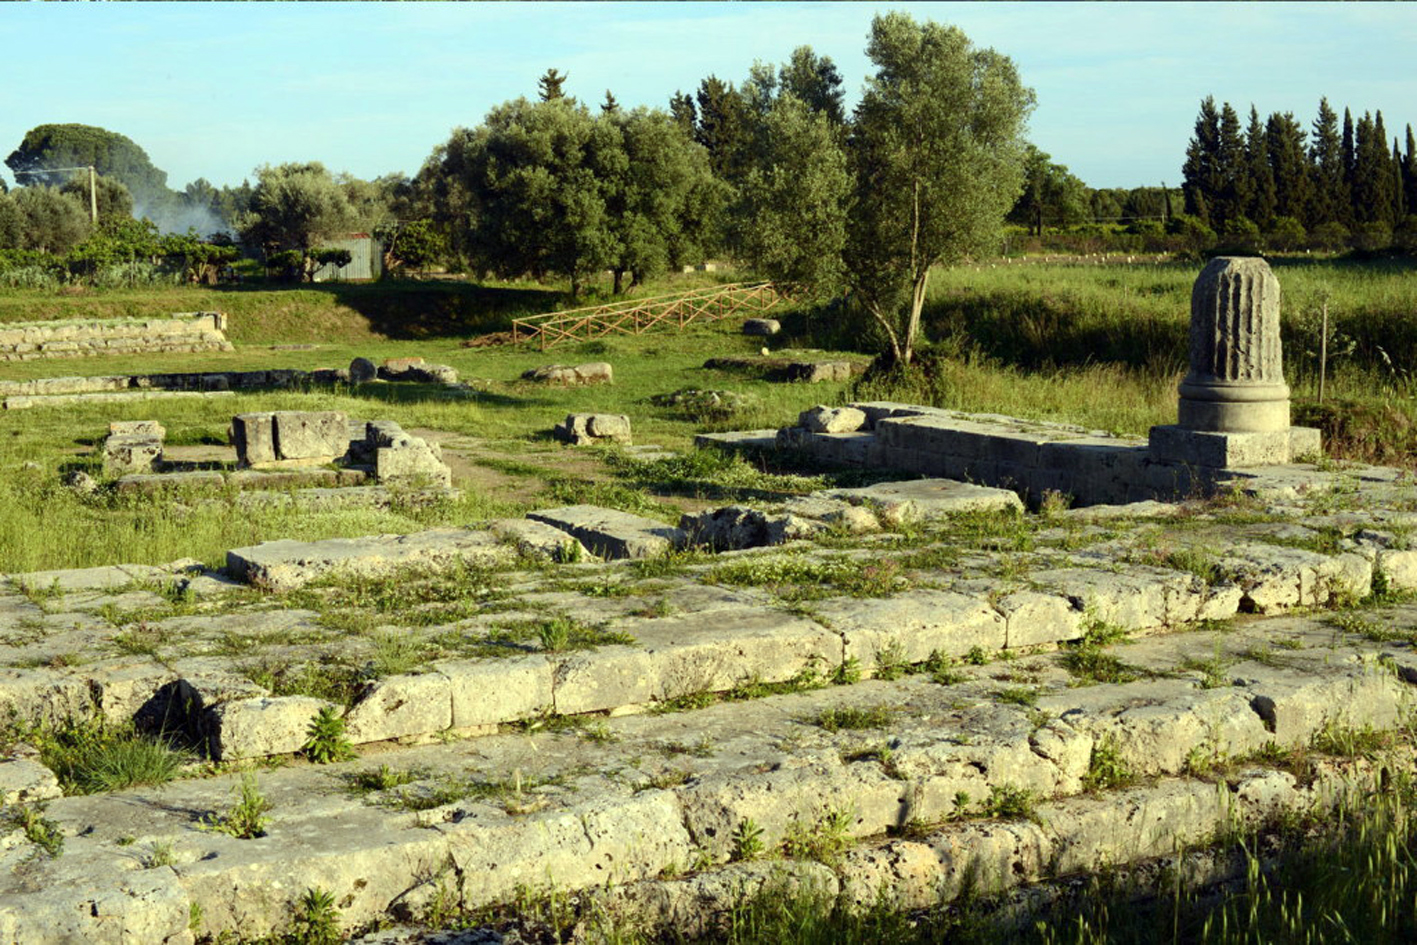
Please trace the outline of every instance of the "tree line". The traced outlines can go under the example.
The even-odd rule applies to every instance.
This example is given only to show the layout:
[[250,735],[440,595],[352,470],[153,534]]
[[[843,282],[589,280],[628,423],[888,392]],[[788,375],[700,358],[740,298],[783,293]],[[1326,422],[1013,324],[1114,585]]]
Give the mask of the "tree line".
[[1349,243],[1363,249],[1385,249],[1395,241],[1405,249],[1417,246],[1417,154],[1411,124],[1406,127],[1405,150],[1396,138],[1389,139],[1381,111],[1355,118],[1345,106],[1341,123],[1326,97],[1319,101],[1317,115],[1307,130],[1292,112],[1272,113],[1263,121],[1253,105],[1243,127],[1237,111],[1227,102],[1217,106],[1213,96],[1202,101],[1183,167],[1185,212],[1214,231],[1222,241],[1244,245],[1262,239],[1283,249],[1308,241],[1333,249]]

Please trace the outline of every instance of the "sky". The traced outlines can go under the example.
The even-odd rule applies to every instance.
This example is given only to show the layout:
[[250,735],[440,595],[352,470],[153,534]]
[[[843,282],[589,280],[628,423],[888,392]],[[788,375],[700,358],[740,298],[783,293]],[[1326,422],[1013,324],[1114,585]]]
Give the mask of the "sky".
[[1417,5],[1405,3],[777,3],[522,3],[5,3],[0,16],[0,155],[15,149],[28,129],[44,123],[84,123],[126,134],[144,148],[175,190],[201,176],[218,185],[241,183],[260,164],[315,160],[365,179],[393,172],[412,174],[455,126],[476,126],[492,106],[520,95],[535,96],[537,79],[549,66],[569,75],[566,92],[596,104],[609,88],[623,106],[665,106],[675,90],[691,91],[709,74],[741,82],[755,59],[779,64],[804,43],[836,61],[852,103],[871,67],[863,52],[872,15],[892,9],[961,27],[974,43],[1010,55],[1038,99],[1027,137],[1091,186],[1180,185],[1180,168],[1201,99],[1210,94],[1242,111],[1292,111],[1307,129],[1324,94],[1339,111],[1382,110],[1390,135],[1417,121]]

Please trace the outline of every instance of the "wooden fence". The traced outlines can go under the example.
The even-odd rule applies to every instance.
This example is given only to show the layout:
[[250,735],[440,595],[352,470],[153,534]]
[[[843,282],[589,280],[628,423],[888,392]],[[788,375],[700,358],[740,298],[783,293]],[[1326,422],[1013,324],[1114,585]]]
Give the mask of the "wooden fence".
[[783,299],[771,282],[728,284],[697,289],[686,292],[644,299],[628,299],[600,305],[530,316],[514,320],[512,330],[515,341],[538,341],[543,350],[567,341],[591,339],[617,333],[638,335],[657,327],[683,327],[696,321],[709,322],[738,315],[753,316],[768,311]]

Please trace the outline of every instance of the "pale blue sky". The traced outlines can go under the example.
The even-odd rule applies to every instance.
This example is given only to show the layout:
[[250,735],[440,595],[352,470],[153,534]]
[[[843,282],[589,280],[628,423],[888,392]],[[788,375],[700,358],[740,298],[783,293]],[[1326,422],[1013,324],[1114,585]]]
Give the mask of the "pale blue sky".
[[1405,3],[509,3],[4,3],[0,9],[0,158],[37,123],[80,122],[122,132],[142,146],[176,190],[197,176],[235,185],[259,164],[312,159],[365,178],[396,171],[412,174],[455,125],[476,125],[493,104],[534,92],[536,78],[550,65],[570,74],[569,93],[597,103],[608,86],[624,105],[664,106],[675,89],[691,90],[710,72],[739,82],[755,59],[781,63],[801,43],[835,59],[853,101],[869,66],[863,52],[870,19],[878,10],[899,9],[960,27],[975,41],[1011,56],[1039,98],[1028,136],[1092,186],[1175,185],[1200,99],[1209,93],[1244,110],[1293,111],[1307,128],[1321,95],[1356,112],[1381,108],[1391,135],[1417,120],[1417,6]]

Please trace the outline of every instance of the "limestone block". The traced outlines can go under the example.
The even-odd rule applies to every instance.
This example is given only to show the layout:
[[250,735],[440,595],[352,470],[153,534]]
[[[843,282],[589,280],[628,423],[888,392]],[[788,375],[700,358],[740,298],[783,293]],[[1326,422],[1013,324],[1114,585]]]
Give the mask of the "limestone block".
[[1006,618],[1006,647],[1012,649],[1042,644],[1058,643],[1082,638],[1082,613],[1067,599],[1057,594],[1046,594],[1033,591],[1021,591],[1001,597],[994,607]]
[[521,375],[522,379],[562,386],[572,386],[613,382],[613,367],[605,362],[592,362],[576,366],[553,364],[530,369]]
[[309,460],[313,462],[327,462],[344,455],[348,448],[348,419],[344,413],[337,411],[278,411],[273,414],[277,458],[283,460]]
[[460,729],[491,725],[536,717],[553,708],[553,664],[544,656],[537,654],[523,657],[482,660],[441,661],[437,665],[438,672],[448,680],[451,703],[451,727]]
[[693,851],[673,794],[653,789],[629,797],[599,797],[566,810],[545,811],[514,819],[498,811],[470,810],[457,821],[434,827],[445,838],[459,874],[477,877],[477,882],[462,887],[463,903],[470,908],[511,901],[519,889],[552,887],[572,892],[612,881],[620,885],[656,876],[666,864],[687,862]]
[[[1219,432],[1192,430],[1175,425],[1152,427],[1150,437],[1150,451],[1153,458],[1159,461],[1217,468],[1239,468],[1287,464],[1292,458],[1292,429],[1266,432]],[[1300,441],[1312,443],[1314,437],[1300,433]],[[1307,453],[1315,453],[1316,449],[1307,449]]]
[[778,320],[767,318],[750,318],[745,320],[742,326],[742,334],[749,336],[756,336],[763,337],[776,335],[780,332],[781,326]]
[[855,657],[867,673],[873,671],[880,653],[891,650],[910,663],[925,662],[935,650],[946,656],[962,656],[976,646],[990,652],[1003,649],[1007,643],[1005,618],[984,600],[953,592],[934,590],[911,590],[880,599],[833,599],[821,602],[815,608],[824,621],[844,637],[846,658]]
[[345,715],[346,735],[355,744],[403,737],[431,735],[449,728],[452,723],[452,684],[449,677],[440,673],[392,675],[373,683]]
[[378,373],[381,378],[392,380],[405,379],[401,376],[413,369],[421,367],[425,362],[422,357],[402,357],[386,359],[381,365]]
[[808,496],[791,497],[784,505],[784,511],[790,514],[815,519],[852,534],[861,534],[879,531],[881,526],[875,515],[866,507],[854,505],[842,499],[815,494]]
[[781,374],[786,381],[810,383],[849,381],[853,373],[852,363],[848,361],[830,361],[826,362],[796,362],[787,364]]
[[606,559],[641,558],[659,556],[684,545],[686,536],[680,529],[652,519],[590,505],[577,505],[527,513],[527,517],[553,526],[573,536],[595,554]]
[[237,700],[220,703],[211,712],[212,725],[208,743],[211,756],[216,761],[263,757],[299,752],[307,740],[310,723],[322,709],[333,704],[317,698],[302,696],[279,696]]
[[418,438],[410,438],[411,442],[406,446],[375,449],[375,474],[381,484],[422,484],[447,488],[451,486],[451,471],[442,461],[432,445]]
[[348,370],[351,383],[365,383],[375,380],[378,375],[377,368],[371,360],[361,357],[356,357],[351,362]]
[[767,861],[735,862],[719,868],[695,873],[679,879],[650,881],[622,886],[607,892],[609,914],[633,916],[637,930],[642,933],[655,933],[655,940],[678,938],[689,941],[709,941],[723,936],[728,919],[739,904],[766,895],[794,898],[803,894],[834,902],[840,890],[836,875],[830,867],[813,861],[775,859]]
[[603,647],[583,656],[568,657],[558,667],[556,677],[556,708],[560,713],[581,712],[670,699],[705,692],[722,692],[753,679],[768,682],[785,681],[812,667],[822,672],[841,663],[842,644],[839,635],[808,619],[757,608],[731,607],[710,612],[640,620],[619,626],[635,637],[636,647]]
[[[686,536],[686,543],[695,546],[706,546],[719,551],[734,550],[763,546],[769,544],[767,532],[767,516],[760,510],[744,506],[727,506],[695,513],[686,513],[681,517],[679,526]],[[1417,576],[1417,565],[1413,573]]]
[[53,771],[40,762],[38,750],[29,745],[19,744],[12,749],[9,756],[0,760],[0,805],[26,804],[62,796],[63,792]]
[[496,536],[516,548],[518,552],[526,557],[555,562],[591,562],[599,559],[569,534],[548,524],[528,519],[507,519],[489,522],[488,527]]
[[279,457],[276,449],[274,415],[270,413],[236,415],[232,420],[232,441],[237,453],[237,463],[241,468],[260,464],[273,462]]
[[151,473],[157,470],[162,460],[162,441],[155,436],[140,434],[131,435],[115,434],[105,438],[103,449],[103,469],[106,476],[120,476],[137,473]]
[[1392,590],[1404,591],[1417,589],[1417,550],[1382,550],[1377,553],[1376,564],[1388,581],[1388,585]]
[[866,416],[864,412],[852,407],[835,408],[823,405],[819,405],[802,412],[799,416],[798,426],[817,433],[843,433],[854,432],[863,428],[866,424]]
[[1096,869],[1102,866],[1173,854],[1180,849],[1209,841],[1228,815],[1228,797],[1206,782],[1183,781],[1124,791],[1096,798],[1085,798],[1044,806],[1039,815],[1060,840],[1055,846],[1055,858],[1049,866],[1067,873]]
[[868,487],[830,490],[822,494],[874,509],[884,519],[905,522],[921,519],[928,521],[941,519],[959,512],[1016,510],[1023,513],[1023,504],[1014,491],[965,483],[949,479],[918,479],[879,483]]
[[1206,589],[1194,575],[1161,569],[1137,566],[1120,573],[1079,567],[1047,570],[1033,573],[1029,578],[1036,587],[1048,589],[1068,599],[1088,616],[1114,626],[1129,630],[1156,628],[1194,619],[1206,598]]
[[564,421],[554,427],[553,432],[558,439],[576,445],[593,445],[603,443],[631,444],[631,425],[628,416],[620,414],[603,414],[575,413],[568,415]]
[[109,424],[109,435],[141,436],[154,437],[161,441],[165,436],[165,429],[160,422],[153,420],[141,420],[137,421],[114,421]]
[[459,528],[440,528],[400,535],[384,535],[305,542],[284,539],[228,551],[226,569],[236,579],[276,592],[293,589],[328,575],[386,576],[406,567],[440,568],[458,562],[474,567],[491,567],[509,563],[513,553],[490,533]]

